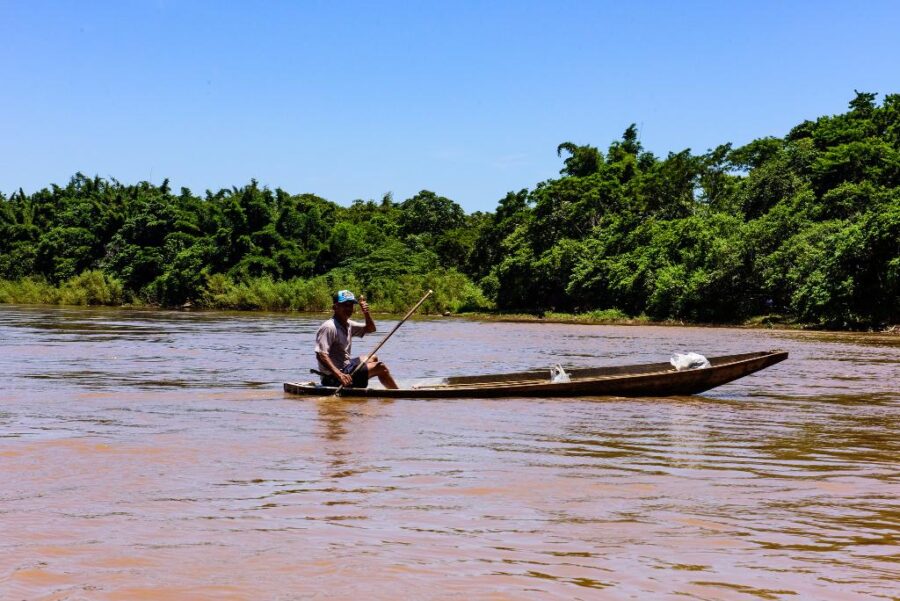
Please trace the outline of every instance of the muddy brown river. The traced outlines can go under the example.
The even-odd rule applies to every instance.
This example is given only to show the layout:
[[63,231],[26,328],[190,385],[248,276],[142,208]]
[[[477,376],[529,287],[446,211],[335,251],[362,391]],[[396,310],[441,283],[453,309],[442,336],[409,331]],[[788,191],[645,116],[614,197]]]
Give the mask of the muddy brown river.
[[[501,323],[425,319],[406,323],[379,353],[401,384],[447,375],[513,371],[559,364],[572,367],[666,361],[675,352],[695,351],[709,356],[779,348],[791,352],[786,362],[696,397],[462,400],[343,400],[290,397],[281,392],[283,380],[309,379],[314,331],[325,316],[0,306],[0,600],[29,600],[582,599],[809,599],[813,600],[900,599],[900,336],[762,330]],[[354,343],[357,354],[372,348],[381,337],[379,333]],[[380,319],[381,333],[397,322]]]

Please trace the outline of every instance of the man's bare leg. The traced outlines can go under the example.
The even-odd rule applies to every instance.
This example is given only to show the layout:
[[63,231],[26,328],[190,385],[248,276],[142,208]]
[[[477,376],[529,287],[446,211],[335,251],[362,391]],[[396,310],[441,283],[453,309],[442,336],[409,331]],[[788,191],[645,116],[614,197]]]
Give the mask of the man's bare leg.
[[384,387],[390,389],[397,389],[398,386],[392,377],[389,370],[385,364],[376,360],[374,360],[367,363],[367,366],[370,377],[377,377]]

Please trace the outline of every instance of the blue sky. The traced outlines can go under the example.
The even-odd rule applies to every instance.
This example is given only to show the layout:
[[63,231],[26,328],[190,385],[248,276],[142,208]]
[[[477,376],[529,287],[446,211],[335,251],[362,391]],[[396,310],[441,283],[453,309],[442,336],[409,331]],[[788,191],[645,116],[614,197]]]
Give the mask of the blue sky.
[[843,112],[854,90],[900,94],[900,2],[759,1],[747,2],[235,2],[169,1],[65,2],[0,0],[0,191],[8,195],[20,187],[29,193],[53,183],[63,184],[77,171],[130,183],[168,179],[176,190],[184,185],[196,193],[257,181],[295,193],[310,192],[342,204],[392,193],[398,202],[425,188],[459,202],[467,211],[493,210],[507,191],[528,188],[557,175],[563,163],[555,148],[563,141],[606,147],[634,121],[645,147],[658,155],[689,148],[698,153],[727,141],[739,145],[766,135],[783,135],[802,119]]

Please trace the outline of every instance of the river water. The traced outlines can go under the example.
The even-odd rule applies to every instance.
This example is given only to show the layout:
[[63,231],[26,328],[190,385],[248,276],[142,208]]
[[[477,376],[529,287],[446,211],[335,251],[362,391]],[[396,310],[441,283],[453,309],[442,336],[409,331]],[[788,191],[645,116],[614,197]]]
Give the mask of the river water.
[[[289,397],[282,392],[282,381],[309,378],[314,331],[325,315],[201,313],[0,306],[0,600],[587,599],[900,599],[900,336],[763,330],[502,323],[425,319],[406,323],[380,353],[402,385],[419,378],[566,366],[587,366],[666,361],[673,352],[692,351],[713,355],[781,348],[791,352],[787,361],[701,396],[657,399],[343,400]],[[355,342],[354,351],[363,353],[379,340],[378,334]],[[378,324],[384,333],[397,323],[386,318]]]

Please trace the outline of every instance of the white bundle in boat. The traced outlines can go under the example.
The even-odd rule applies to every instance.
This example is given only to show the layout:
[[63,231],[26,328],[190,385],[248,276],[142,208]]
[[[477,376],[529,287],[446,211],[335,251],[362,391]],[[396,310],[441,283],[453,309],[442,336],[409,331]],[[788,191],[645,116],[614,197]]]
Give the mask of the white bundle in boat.
[[570,377],[564,370],[561,364],[557,364],[550,369],[552,383],[566,383],[570,382]]
[[694,352],[690,352],[685,354],[677,353],[670,358],[670,362],[677,371],[705,368],[710,367],[710,363],[704,356]]
[[[408,384],[408,386],[400,385],[401,388],[407,387],[411,389],[432,388],[447,384],[447,379],[435,377],[433,378],[418,378],[413,382]],[[400,381],[398,384],[402,384]]]

